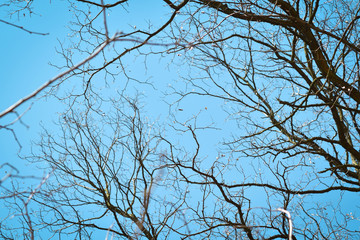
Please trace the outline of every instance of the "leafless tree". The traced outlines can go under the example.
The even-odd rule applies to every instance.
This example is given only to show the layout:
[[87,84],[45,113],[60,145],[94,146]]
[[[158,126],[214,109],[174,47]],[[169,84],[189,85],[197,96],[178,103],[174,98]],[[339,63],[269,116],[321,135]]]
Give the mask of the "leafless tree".
[[[348,206],[349,199],[358,199],[360,187],[360,130],[358,125],[360,97],[359,72],[360,43],[358,25],[360,6],[358,1],[282,0],[254,0],[220,1],[205,0],[163,1],[164,20],[153,19],[157,24],[146,27],[131,27],[117,32],[111,37],[113,21],[104,13],[134,11],[129,1],[71,1],[76,19],[71,25],[73,33],[81,36],[68,47],[61,48],[59,52],[64,56],[65,64],[58,67],[67,71],[63,78],[56,78],[56,89],[68,79],[79,78],[83,84],[70,93],[55,95],[62,101],[71,101],[62,126],[63,135],[58,138],[49,133],[41,144],[42,154],[34,153],[34,157],[49,163],[55,170],[55,178],[47,184],[48,193],[36,195],[33,199],[44,206],[37,225],[60,234],[73,234],[89,238],[97,232],[113,234],[120,238],[134,239],[138,238],[161,239],[176,237],[189,239],[359,239],[358,205]],[[140,117],[140,108],[132,104],[133,111],[130,115],[120,107],[114,107],[114,116],[103,117],[90,103],[90,99],[104,100],[95,79],[105,79],[105,86],[112,86],[120,80],[124,95],[130,81],[136,83],[124,64],[130,54],[147,57],[156,56],[168,60],[168,64],[180,68],[180,81],[171,81],[172,86],[165,97],[174,103],[169,110],[173,118],[164,132],[177,133],[187,141],[176,141],[175,137],[165,137],[161,134],[148,136],[143,130],[149,126]],[[213,114],[226,114],[229,125],[217,121],[211,126],[202,123],[202,114],[190,113],[185,120],[173,110],[188,99],[218,101],[224,105]],[[215,156],[207,148],[203,136],[206,131],[222,137]],[[95,51],[104,61],[94,63],[87,61],[74,68],[73,58],[84,55],[91,56]],[[158,191],[171,188],[176,200],[166,201]],[[86,108],[81,114],[74,110],[79,102],[85,103]],[[89,205],[96,206],[94,214],[86,211]],[[102,51],[105,46],[112,48],[111,52]],[[46,211],[52,212],[55,217],[50,219]]]
[[[228,149],[225,159],[216,161],[209,172],[205,172],[193,162],[192,165],[181,164],[180,168],[190,169],[205,179],[201,181],[188,180],[193,184],[208,183],[207,193],[223,200],[221,204],[211,210],[211,214],[203,214],[200,219],[211,223],[207,230],[213,235],[215,227],[222,228],[222,224],[230,228],[231,239],[241,236],[235,229],[242,229],[246,239],[267,238],[265,239],[290,238],[289,226],[285,217],[280,218],[272,212],[277,206],[290,212],[294,218],[294,233],[292,238],[327,239],[353,238],[359,233],[357,224],[350,212],[341,212],[344,205],[341,200],[343,195],[358,197],[359,185],[359,132],[358,126],[359,86],[359,35],[358,28],[359,2],[308,1],[194,1],[181,13],[185,16],[171,31],[173,39],[179,39],[187,46],[173,48],[169,51],[181,53],[192,68],[199,70],[182,77],[187,87],[182,91],[176,86],[173,93],[179,94],[181,100],[191,95],[216,98],[225,102],[224,108],[239,127],[232,137],[224,142]],[[250,189],[264,189],[269,206],[259,216],[254,199],[248,196]],[[327,198],[331,193],[338,197],[339,202],[317,202],[319,198]],[[247,170],[242,170],[249,159],[256,166],[252,174]],[[226,208],[232,217],[223,216]],[[232,182],[234,174],[242,177]],[[305,204],[307,199],[314,199],[312,204]],[[212,212],[218,212],[220,216],[213,218]]]
[[72,234],[81,239],[104,238],[108,236],[110,240],[114,238],[135,239],[141,238],[152,239],[161,239],[172,234],[169,227],[174,225],[176,219],[183,217],[178,214],[183,208],[186,191],[177,180],[176,171],[172,170],[166,158],[166,149],[161,136],[157,133],[161,129],[155,124],[145,121],[136,102],[127,100],[126,105],[120,103],[122,99],[114,101],[113,110],[100,115],[98,111],[93,111],[94,106],[71,110],[60,118],[61,135],[57,136],[49,132],[45,132],[39,145],[41,151],[31,156],[31,161],[46,163],[45,169],[54,168],[53,177],[45,182],[46,186],[34,196],[33,200],[39,204],[38,218],[34,220],[35,239],[44,235],[56,238]]

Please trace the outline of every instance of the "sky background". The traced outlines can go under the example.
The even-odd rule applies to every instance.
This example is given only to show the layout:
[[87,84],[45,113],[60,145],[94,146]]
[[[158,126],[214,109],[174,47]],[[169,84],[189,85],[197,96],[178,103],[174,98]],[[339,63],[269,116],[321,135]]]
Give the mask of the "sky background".
[[[63,64],[63,58],[55,51],[60,48],[60,43],[67,47],[71,33],[68,23],[73,20],[74,14],[68,7],[67,1],[34,1],[33,6],[34,13],[30,17],[26,11],[24,15],[9,17],[7,8],[0,8],[0,18],[35,32],[48,33],[46,36],[31,34],[20,29],[0,22],[0,31],[3,32],[0,47],[1,54],[0,63],[0,111],[2,111],[20,99],[28,95],[44,83],[62,71],[49,64],[59,65]],[[144,108],[144,114],[154,121],[165,121],[169,119],[169,115],[175,113],[180,121],[185,121],[189,118],[200,113],[199,126],[206,126],[226,116],[213,115],[221,104],[217,101],[209,100],[202,102],[191,97],[170,109],[168,104],[176,98],[171,97],[166,99],[160,94],[169,90],[174,80],[178,80],[184,69],[177,65],[167,65],[173,56],[168,59],[163,59],[158,56],[147,58],[145,68],[143,56],[130,56],[123,59],[129,75],[141,81],[152,81],[153,86],[135,83],[130,83],[127,88],[126,94],[131,97],[137,93],[144,94],[140,98]],[[44,176],[48,172],[36,168],[20,157],[30,154],[33,143],[39,140],[43,125],[50,130],[66,106],[59,101],[52,97],[44,97],[41,93],[35,101],[31,101],[20,107],[18,112],[22,113],[30,108],[18,122],[10,126],[16,135],[17,141],[14,137],[12,132],[3,129],[0,133],[0,149],[1,155],[0,164],[9,163],[18,169],[21,176]],[[168,18],[154,17],[162,15],[163,5],[160,1],[133,1],[129,8],[128,15],[120,16],[108,11],[110,36],[119,31],[127,32],[136,28],[147,27],[150,23],[156,25],[163,24]],[[204,132],[199,137],[206,152],[204,156],[217,155],[216,143],[222,139],[212,137],[216,130]],[[182,145],[190,149],[194,147],[193,140],[189,134],[182,138]],[[0,120],[0,124],[5,125],[17,118],[14,114],[10,114]],[[126,79],[120,76],[116,85],[121,89]],[[0,169],[0,178],[4,176],[10,169],[6,166]],[[128,43],[117,43],[119,49],[126,47]],[[78,79],[74,78],[70,80],[69,86],[73,86]],[[29,183],[25,178],[22,182],[24,186]],[[100,86],[104,82],[98,79]],[[39,181],[34,181],[35,187]],[[158,46],[154,50],[161,50]],[[167,136],[172,133],[163,133]],[[96,63],[97,59],[92,62]]]
[[[50,33],[46,36],[31,34],[20,29],[0,22],[0,30],[3,34],[1,39],[0,50],[2,54],[0,60],[0,111],[2,111],[20,99],[28,95],[44,83],[62,71],[49,64],[62,65],[63,59],[56,51],[62,42],[66,47],[70,36],[69,23],[75,15],[68,8],[67,1],[34,1],[33,8],[35,13],[30,16],[13,16],[9,19],[5,8],[0,8],[0,18],[35,32]],[[144,107],[143,113],[154,121],[167,121],[170,114],[176,113],[179,120],[184,122],[193,115],[200,114],[198,126],[206,126],[219,120],[212,113],[220,103],[208,99],[205,103],[190,97],[179,104],[170,109],[168,104],[176,98],[162,98],[160,93],[168,91],[173,83],[181,73],[179,65],[169,66],[168,63],[173,56],[168,59],[162,59],[158,56],[147,58],[146,67],[142,56],[130,56],[125,58],[124,62],[129,75],[141,81],[150,81],[154,86],[130,83],[127,88],[126,94],[130,96],[137,93],[144,94],[140,99]],[[42,126],[55,132],[57,128],[53,126],[66,106],[59,101],[52,97],[45,97],[41,94],[34,101],[28,102],[19,108],[19,114],[31,107],[20,120],[11,126],[18,140],[14,139],[13,132],[2,129],[0,133],[0,164],[9,163],[19,170],[20,176],[29,176],[44,177],[50,170],[40,170],[20,157],[29,155],[33,146],[40,138]],[[162,24],[166,19],[154,17],[161,15],[162,3],[158,6],[152,1],[132,1],[133,5],[129,5],[129,14],[124,17],[108,12],[110,36],[119,31],[127,32],[137,28],[145,27],[150,24]],[[203,132],[199,137],[206,152],[205,156],[217,157],[216,143],[222,138],[213,138],[214,131]],[[38,180],[21,179],[20,182],[21,188],[28,188],[33,189],[39,184]],[[179,138],[183,140],[182,145],[190,150],[195,146],[190,134]],[[0,120],[1,125],[7,124],[15,119],[15,115],[10,114]],[[0,178],[6,175],[10,168],[5,166],[0,169]],[[117,84],[120,90],[123,86],[122,81],[126,82],[125,78],[119,77]],[[70,86],[74,85],[78,78],[70,79]],[[119,48],[126,47],[127,43],[117,43]],[[179,136],[169,136],[170,132],[162,134],[175,139]],[[3,210],[0,217],[4,217],[7,213]],[[2,186],[9,186],[9,179]],[[98,79],[100,86],[104,82]],[[136,7],[136,13],[131,9]],[[14,217],[13,224],[17,223]],[[156,46],[154,50],[160,50]],[[92,62],[96,63],[97,59]]]
[[[68,8],[66,1],[58,1],[46,2],[34,1],[33,5],[34,13],[31,17],[25,16],[7,18],[6,12],[0,8],[1,18],[35,32],[50,33],[45,36],[30,34],[15,27],[0,23],[0,30],[2,34],[0,49],[2,53],[0,60],[0,94],[1,98],[0,105],[1,112],[21,98],[25,97],[45,82],[61,72],[50,64],[61,65],[63,61],[62,57],[55,52],[60,46],[60,42],[66,46],[70,37],[69,23],[74,15]],[[129,62],[125,62],[129,75],[142,81],[151,81],[155,87],[137,84],[129,86],[127,94],[138,92],[144,94],[144,106],[147,112],[156,117],[169,117],[169,108],[165,101],[170,102],[175,98],[165,99],[156,93],[167,91],[173,80],[178,80],[180,66],[168,66],[168,59],[161,60],[158,56],[148,58],[146,68],[144,66],[144,60],[142,56],[133,57],[129,56]],[[52,97],[43,98],[41,94],[36,100],[25,104],[19,109],[20,114],[31,106],[31,110],[22,117],[23,125],[19,122],[11,126],[15,131],[19,141],[22,146],[21,153],[28,151],[30,146],[29,142],[35,139],[41,131],[40,124],[47,125],[58,119],[58,113],[63,111],[64,105]],[[133,0],[134,4],[129,6],[129,15],[121,16],[108,12],[110,36],[118,31],[131,30],[134,26],[138,28],[148,25],[150,21],[154,24],[161,24],[165,20],[161,18],[155,18],[151,15],[162,9],[158,6]],[[196,114],[202,112],[205,124],[216,121],[210,114],[205,116],[207,111],[211,111],[218,103],[209,99],[205,102],[194,101],[190,98],[182,102],[180,106],[176,106],[172,110],[173,112],[183,108],[184,112],[178,111],[179,117],[184,116],[184,120],[190,116],[186,113]],[[16,163],[21,161],[17,155],[19,147],[10,131],[2,131],[0,135],[2,162],[9,162]],[[17,117],[11,114],[1,120],[0,124],[5,125]],[[131,11],[132,6],[137,9],[136,14]],[[71,84],[79,79],[71,79]],[[120,77],[120,81],[127,80]]]
[[[50,34],[45,36],[30,34],[15,27],[0,23],[0,30],[2,34],[0,49],[2,56],[0,59],[0,94],[1,98],[0,105],[1,112],[20,99],[26,96],[32,92],[46,81],[57,74],[58,70],[50,66],[48,62],[55,61],[59,57],[54,50],[58,40],[63,39],[67,32],[66,26],[68,14],[67,9],[61,4],[54,2],[50,5],[48,1],[43,2],[40,7],[35,4],[39,1],[35,1],[34,6],[37,14],[33,14],[31,17],[7,18],[7,12],[4,8],[0,8],[1,18],[30,30]],[[29,141],[40,132],[39,124],[42,120],[45,123],[51,120],[61,105],[56,101],[42,99],[36,101],[32,106],[31,110],[25,114],[22,120],[24,124],[17,123],[10,127],[14,129],[19,141],[23,147],[22,152],[28,151],[30,145]],[[17,155],[19,147],[11,132],[2,130],[0,136],[0,150],[2,153],[1,162],[9,162],[18,167],[23,166],[23,161],[19,159]],[[4,125],[14,120],[16,116],[11,114],[1,120],[0,124]],[[19,112],[23,112],[31,106],[28,103],[21,107]],[[22,171],[26,170],[28,168],[23,168]]]
[[[42,1],[34,1],[33,7],[35,12],[31,17],[25,16],[8,18],[5,8],[0,8],[0,18],[22,26],[32,31],[38,32],[49,33],[49,35],[43,36],[28,33],[12,26],[0,22],[1,41],[0,48],[1,55],[0,60],[0,111],[4,110],[19,99],[27,95],[48,80],[57,75],[60,71],[48,63],[61,64],[63,59],[56,51],[59,46],[59,42],[67,43],[70,32],[68,25],[74,15],[68,8],[66,1]],[[168,59],[162,59],[157,56],[147,59],[147,68],[144,67],[144,59],[140,56],[126,58],[127,69],[135,78],[143,80],[148,79],[154,83],[154,87],[146,85],[130,84],[128,89],[127,94],[143,93],[144,112],[154,120],[158,119],[167,120],[170,112],[174,110],[180,120],[184,121],[193,115],[200,113],[199,122],[205,126],[215,122],[224,128],[223,135],[228,135],[232,130],[233,123],[229,122],[221,108],[222,102],[217,101],[207,98],[205,102],[189,98],[170,109],[164,101],[170,101],[175,99],[163,99],[158,93],[168,90],[169,83],[179,79],[178,76],[182,74],[185,69],[175,65],[168,67]],[[53,122],[57,120],[66,105],[53,98],[38,98],[27,113],[22,117],[23,125],[19,121],[10,127],[14,130],[21,145],[21,149],[10,131],[0,130],[0,164],[7,162],[12,164],[19,170],[21,175],[41,175],[45,174],[30,166],[23,160],[19,158],[18,154],[25,155],[31,150],[31,142],[37,140],[42,130],[41,126],[52,126]],[[157,6],[161,1],[140,1],[133,1],[129,8],[129,15],[120,16],[109,12],[110,36],[118,31],[126,32],[135,27],[140,28],[149,24],[149,18],[154,25],[163,23],[166,19],[154,18],[154,15],[162,15],[162,3]],[[217,130],[205,132],[199,136],[205,150],[204,156],[216,157],[218,152],[217,143],[222,140],[222,136],[217,134]],[[11,114],[0,120],[0,125],[5,125],[17,117]],[[351,198],[344,198],[344,208],[352,209]],[[20,108],[20,113],[29,108],[31,101]],[[194,146],[191,137],[185,137],[189,147]],[[0,169],[0,179],[8,168],[4,167]],[[259,203],[264,202],[265,199],[259,199]],[[136,13],[131,9],[136,7]],[[338,194],[334,193],[336,199]]]

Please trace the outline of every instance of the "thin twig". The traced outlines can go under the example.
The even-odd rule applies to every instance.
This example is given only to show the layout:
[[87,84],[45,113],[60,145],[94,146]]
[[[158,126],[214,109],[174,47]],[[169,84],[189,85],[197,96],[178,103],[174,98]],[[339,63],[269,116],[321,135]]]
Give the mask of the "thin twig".
[[30,34],[34,34],[41,35],[46,36],[44,35],[49,35],[49,33],[43,33],[31,31],[27,29],[22,26],[17,25],[6,21],[1,19],[0,18],[0,22],[2,22],[6,24],[20,29],[24,31],[29,33]]
[[104,3],[104,2],[105,1],[101,0],[101,4],[103,5],[103,17],[105,32],[106,39],[109,39],[108,30],[107,22],[106,13],[106,9]]

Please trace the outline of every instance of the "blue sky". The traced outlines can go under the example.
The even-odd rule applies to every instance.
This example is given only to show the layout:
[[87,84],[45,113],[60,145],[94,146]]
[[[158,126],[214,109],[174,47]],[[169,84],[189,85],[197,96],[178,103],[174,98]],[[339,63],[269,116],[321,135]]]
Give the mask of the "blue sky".
[[[62,39],[67,34],[66,23],[63,17],[67,15],[67,11],[63,4],[52,4],[42,3],[41,7],[34,5],[38,14],[31,17],[21,17],[18,19],[14,16],[10,19],[6,18],[6,12],[2,11],[0,16],[8,21],[34,31],[50,34],[46,36],[42,36],[34,34],[30,34],[17,28],[1,23],[0,24],[0,30],[2,34],[0,49],[2,56],[0,59],[0,72],[1,76],[0,85],[0,94],[1,98],[0,105],[1,112],[21,98],[25,97],[50,78],[59,71],[49,65],[49,61],[55,61],[58,57],[54,50],[57,43],[57,39]],[[40,121],[49,122],[59,106],[56,101],[48,101],[42,99],[35,102],[30,111],[26,113],[22,119],[29,128],[21,124],[17,123],[12,126],[25,150],[28,150],[29,142],[38,133]],[[21,167],[22,162],[17,156],[19,148],[16,142],[9,131],[2,131],[0,137],[2,157],[1,162],[10,162]],[[16,115],[10,115],[1,120],[0,124],[6,124],[15,119]],[[23,112],[29,108],[30,104],[26,104],[20,108],[19,113]]]
[[[61,71],[49,65],[49,61],[55,64],[60,64],[64,61],[56,52],[60,42],[68,43],[69,30],[68,25],[74,14],[68,10],[66,1],[48,1],[44,2],[35,1],[33,6],[36,14],[29,17],[12,18],[7,20],[33,31],[50,33],[46,36],[31,34],[0,22],[0,30],[2,34],[0,49],[2,54],[0,60],[0,112],[19,99],[30,93],[47,80],[57,75]],[[184,122],[190,117],[200,112],[198,123],[206,126],[214,122],[225,129],[220,135],[218,130],[203,131],[199,138],[202,144],[202,157],[212,159],[218,157],[219,148],[217,143],[222,141],[222,137],[235,132],[240,135],[242,129],[227,118],[221,107],[223,102],[207,98],[205,102],[191,96],[169,110],[165,100],[172,102],[174,98],[162,98],[160,93],[168,91],[169,83],[177,87],[174,81],[180,80],[179,76],[186,75],[187,66],[173,65],[167,65],[171,57],[162,59],[158,56],[149,57],[145,69],[143,56],[129,56],[124,58],[126,69],[131,76],[142,81],[149,79],[155,86],[141,85],[134,83],[130,83],[126,93],[130,96],[138,92],[143,93],[142,101],[144,105],[144,113],[149,115],[152,120],[168,120],[169,113],[177,113],[177,119]],[[22,146],[20,154],[25,156],[30,150],[32,141],[36,141],[41,131],[41,124],[45,126],[53,126],[52,122],[57,120],[60,112],[64,109],[64,105],[53,97],[36,99],[30,111],[26,113],[22,119],[24,124],[18,122],[12,126]],[[150,22],[155,25],[163,23],[167,16],[162,14],[163,10],[161,1],[142,1],[131,1],[129,8],[129,14],[119,15],[113,12],[109,12],[110,35],[120,31],[127,32],[133,29],[147,26]],[[23,175],[44,175],[18,157],[19,147],[11,132],[2,130],[0,136],[0,152],[2,152],[0,163],[9,162],[19,169]],[[184,137],[172,136],[170,131],[169,137],[181,141],[182,145],[192,150],[194,146],[190,134]],[[10,123],[16,116],[10,115],[0,120],[0,124]],[[124,78],[120,77],[114,86],[122,88]],[[19,113],[25,111],[31,104],[27,103],[19,109]],[[255,204],[263,205],[266,200],[259,198]],[[0,171],[0,178],[9,169],[3,168]],[[119,49],[126,47],[126,43],[117,43]],[[0,7],[0,18],[6,18],[5,14]],[[352,204],[344,204],[343,207],[351,210]],[[100,86],[104,83],[99,75],[97,80]],[[250,192],[253,197],[260,196],[258,192]],[[74,79],[69,82],[75,85],[78,79]],[[334,193],[334,198],[338,197],[338,193]],[[136,6],[136,15],[133,9]],[[178,65],[181,61],[175,60]],[[94,63],[98,63],[95,58]]]
[[[1,23],[0,28],[2,35],[0,49],[2,53],[0,60],[0,71],[1,75],[0,86],[0,92],[1,96],[0,107],[1,111],[4,110],[19,99],[25,97],[45,82],[59,73],[59,70],[49,65],[50,62],[56,65],[62,63],[62,58],[56,52],[56,48],[59,48],[59,42],[66,42],[69,33],[68,24],[72,18],[72,14],[68,9],[65,1],[54,1],[50,4],[46,2],[35,1],[33,5],[35,13],[30,17],[21,17],[18,19],[14,16],[8,21],[36,32],[49,33],[49,35],[43,36],[28,33],[17,28]],[[57,112],[61,112],[62,105],[57,101],[51,98],[42,98],[35,101],[31,111],[27,112],[22,119],[24,123],[31,128],[27,128],[20,124],[15,124],[13,127],[22,143],[25,143],[34,137],[39,128],[38,126],[40,121],[46,122],[50,121],[55,117]],[[17,152],[16,142],[11,137],[9,132],[3,131],[0,137],[0,142],[5,143],[1,145],[2,151],[12,155],[12,159]],[[1,124],[5,124],[14,119],[15,115],[11,115],[2,120]],[[28,108],[31,104],[26,104],[20,108],[20,113]],[[6,13],[1,12],[2,16],[6,16]]]
[[[57,75],[61,71],[48,64],[61,64],[63,60],[61,56],[55,52],[59,46],[59,42],[64,42],[66,46],[70,32],[67,25],[74,15],[69,11],[65,1],[52,1],[51,4],[35,1],[33,7],[36,14],[24,17],[7,19],[5,12],[0,12],[0,16],[8,21],[36,32],[49,33],[45,36],[31,34],[0,22],[0,30],[2,35],[0,50],[2,54],[0,61],[0,111],[4,110],[19,99],[25,97],[49,79]],[[164,92],[171,82],[177,79],[179,72],[179,66],[168,67],[167,60],[161,60],[158,56],[147,59],[147,68],[144,67],[144,59],[140,56],[135,58],[128,56],[125,61],[128,73],[133,77],[143,81],[148,79],[154,83],[154,87],[147,85],[130,84],[127,90],[127,94],[143,93],[144,112],[154,121],[158,119],[167,119],[171,110],[178,114],[180,121],[184,121],[193,115],[201,112],[201,124],[206,125],[218,120],[209,114],[219,103],[209,100],[205,102],[198,101],[194,102],[191,97],[169,110],[167,103],[158,93]],[[18,109],[21,114],[31,106],[31,108],[21,119],[24,124],[18,122],[10,127],[14,130],[21,145],[21,149],[10,131],[2,130],[0,136],[0,149],[1,154],[0,165],[6,162],[10,163],[20,171],[20,175],[43,177],[47,171],[39,170],[18,156],[26,156],[31,151],[32,143],[37,141],[42,130],[41,125],[46,127],[53,126],[53,122],[57,120],[64,107],[62,103],[52,97],[44,98],[41,94],[36,100],[25,104]],[[154,13],[162,9],[149,1],[139,1],[133,5],[137,7],[137,13],[124,16],[119,16],[110,12],[109,17],[113,24],[109,24],[110,36],[118,31],[128,32],[135,27],[138,28],[148,26],[150,17],[153,24],[162,24],[165,19],[154,17]],[[206,156],[212,155],[216,156],[217,149],[214,144],[221,139],[211,138],[213,130],[199,137],[206,150]],[[184,146],[193,147],[193,141],[190,135],[181,137]],[[0,120],[0,124],[7,124],[17,117],[11,114]],[[0,177],[4,176],[6,171],[10,171],[8,167],[3,167],[0,171]],[[26,187],[30,182],[25,179],[19,183]],[[35,180],[33,184],[37,185],[39,181]],[[165,100],[171,102],[173,98]],[[100,86],[103,81],[99,80]],[[174,139],[180,137],[175,135]],[[178,111],[181,107],[182,111]]]
[[[58,1],[46,2],[34,1],[33,6],[35,14],[17,17],[13,16],[9,19],[6,11],[0,12],[0,16],[10,22],[35,32],[50,33],[45,36],[30,34],[15,27],[0,23],[0,30],[2,34],[0,49],[2,56],[0,60],[0,94],[1,98],[0,105],[1,112],[19,99],[25,97],[49,79],[57,75],[60,71],[49,64],[49,63],[62,65],[64,59],[55,52],[60,47],[59,42],[68,44],[68,37],[71,33],[68,25],[74,15],[68,8],[66,1]],[[174,99],[164,99],[157,94],[166,90],[173,80],[178,80],[179,66],[168,67],[167,60],[161,60],[158,56],[150,57],[147,61],[147,68],[144,67],[144,59],[140,56],[135,58],[128,56],[127,71],[131,76],[143,81],[148,79],[155,84],[155,88],[146,85],[139,88],[139,85],[130,86],[127,94],[138,92],[145,94],[145,108],[155,120],[159,117],[168,117],[169,113],[168,105],[164,101],[170,102]],[[19,122],[11,126],[22,146],[21,154],[26,154],[30,149],[30,141],[36,140],[41,130],[40,124],[49,125],[58,118],[58,114],[63,110],[63,104],[51,97],[47,98],[40,98],[41,94],[36,100],[26,103],[19,109],[19,113],[23,113],[31,106],[30,110],[22,117],[23,125]],[[129,14],[122,17],[109,11],[109,30],[111,35],[119,31],[127,32],[134,28],[146,27],[149,23],[154,24],[161,24],[167,19],[154,17],[154,13],[159,12],[155,15],[160,15],[163,4],[159,1],[160,5],[148,2],[136,1],[129,8]],[[193,101],[190,97],[171,110],[176,112],[178,107],[185,110],[179,113],[180,120],[184,115],[183,121],[193,114],[202,113],[204,125],[217,120],[208,114],[218,102],[210,100],[206,102]],[[19,146],[10,131],[2,131],[0,138],[0,149],[3,153],[1,162],[10,162],[21,169],[24,173],[29,171],[29,167],[23,168],[23,161],[18,158]],[[0,120],[0,124],[6,124],[14,120],[16,116],[11,114]],[[136,7],[136,15],[132,11],[131,7]]]

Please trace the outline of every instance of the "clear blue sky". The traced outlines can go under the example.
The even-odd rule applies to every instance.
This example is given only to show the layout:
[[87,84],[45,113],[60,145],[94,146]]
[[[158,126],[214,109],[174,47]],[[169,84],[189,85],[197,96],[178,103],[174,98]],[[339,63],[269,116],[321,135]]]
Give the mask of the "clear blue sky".
[[[39,1],[35,1],[33,6],[36,14],[31,17],[24,17],[8,19],[0,7],[0,17],[33,31],[50,33],[46,36],[31,34],[0,22],[1,41],[0,48],[1,55],[0,60],[0,112],[10,105],[33,91],[43,83],[58,74],[59,70],[49,65],[49,62],[55,63],[61,63],[62,59],[56,52],[54,48],[59,47],[59,42],[66,42],[69,32],[68,25],[73,16],[68,10],[66,1]],[[143,59],[129,57],[128,69],[135,77],[143,80],[148,79],[154,83],[155,88],[143,85],[130,86],[128,95],[137,91],[145,93],[146,101],[145,112],[154,120],[158,118],[163,120],[167,118],[169,111],[168,107],[162,100],[160,93],[166,90],[167,85],[180,77],[179,70],[185,70],[179,66],[167,67],[168,59],[161,59],[155,57],[149,61],[146,70],[143,64]],[[29,128],[18,122],[12,126],[23,148],[20,154],[25,155],[30,151],[31,141],[37,140],[41,129],[40,124],[47,126],[52,125],[52,121],[56,121],[59,113],[64,109],[62,103],[50,97],[36,100],[30,111],[21,119]],[[139,28],[148,24],[148,19],[154,24],[160,24],[166,20],[156,16],[161,15],[162,5],[156,6],[161,1],[131,1],[130,7],[137,7],[136,15],[131,9],[128,15],[120,16],[109,12],[110,36],[117,31],[127,31],[135,26]],[[225,128],[225,136],[233,131],[231,123],[225,121],[226,115],[221,109],[221,102],[209,99],[204,102],[187,98],[179,107],[184,110],[178,113],[178,119],[184,120],[201,111],[200,122],[204,125],[214,122]],[[0,130],[0,164],[9,162],[19,169],[23,175],[43,175],[18,157],[19,147],[11,133],[5,130]],[[204,149],[203,156],[215,158],[217,153],[216,143],[221,141],[223,136],[214,130],[205,132],[200,136]],[[15,116],[11,115],[0,120],[0,124],[10,123]],[[0,179],[8,169],[2,167],[0,174]],[[20,108],[20,113],[28,108],[29,103]],[[350,212],[352,205],[344,205],[344,209],[348,207]],[[189,142],[188,147],[192,147],[194,142]],[[258,199],[260,204],[265,199]],[[171,111],[177,111],[176,107]],[[192,138],[184,138],[190,141]],[[334,197],[338,197],[336,192]]]
[[[61,2],[57,1],[51,4],[47,1],[40,4],[40,8],[35,2],[34,6],[36,14],[31,17],[20,17],[19,19],[14,16],[10,19],[6,16],[5,8],[0,8],[0,16],[4,19],[15,24],[22,26],[32,31],[50,33],[46,36],[42,36],[34,34],[30,34],[17,28],[1,23],[0,22],[1,40],[0,49],[1,53],[0,64],[0,95],[1,97],[0,106],[1,112],[21,98],[29,94],[47,80],[56,75],[58,70],[50,66],[48,62],[55,61],[60,57],[55,52],[55,46],[57,46],[57,39],[61,40],[66,36],[67,30],[66,26],[67,22],[68,12],[65,6]],[[17,123],[12,126],[22,145],[24,151],[29,149],[29,141],[35,137],[39,130],[39,125],[40,121],[49,122],[60,106],[56,101],[41,99],[35,103],[30,111],[23,116],[22,121],[30,127],[28,128],[21,124]],[[0,150],[2,153],[1,162],[9,162],[19,167],[23,165],[22,161],[17,157],[19,147],[9,131],[2,130],[0,136]],[[10,115],[1,120],[0,124],[6,124],[15,119],[16,115]],[[20,108],[20,113],[28,108],[31,104],[26,104]]]
[[[0,17],[15,24],[22,26],[31,31],[49,33],[49,35],[43,36],[28,33],[12,26],[0,22],[0,31],[2,35],[0,47],[1,54],[0,63],[0,111],[4,110],[19,99],[24,97],[51,78],[57,75],[61,71],[49,65],[49,61],[54,64],[62,63],[62,58],[54,49],[59,47],[59,42],[66,42],[69,32],[68,25],[73,16],[68,10],[66,1],[51,1],[53,2],[34,1],[33,5],[35,14],[30,17],[8,18],[5,12],[0,8]],[[128,71],[135,77],[141,80],[148,79],[154,83],[155,88],[145,85],[130,86],[127,93],[131,95],[137,91],[144,94],[145,111],[153,120],[160,119],[165,120],[170,112],[168,106],[160,95],[173,81],[178,79],[180,66],[168,67],[168,60],[162,60],[157,57],[149,60],[145,69],[141,56],[135,59],[129,56]],[[33,103],[32,107],[22,118],[23,124],[18,122],[12,126],[22,147],[20,155],[26,155],[31,151],[32,141],[38,141],[42,126],[52,126],[52,122],[58,120],[58,115],[63,109],[62,103],[51,97],[37,99],[26,104],[19,109],[20,114]],[[110,36],[117,31],[128,31],[135,26],[138,28],[146,26],[150,21],[154,24],[162,24],[166,19],[158,17],[162,8],[149,1],[133,1],[131,7],[137,7],[136,15],[132,10],[127,16],[119,16],[109,11]],[[32,175],[41,176],[45,174],[18,157],[20,148],[10,131],[0,130],[0,150],[1,154],[0,165],[8,161],[20,171],[20,175]],[[179,119],[185,120],[195,114],[202,112],[200,119],[204,125],[217,120],[211,113],[219,103],[211,100],[204,102],[194,101],[190,97],[178,107],[184,110],[178,113]],[[215,143],[220,142],[222,137],[214,138],[211,131],[200,136],[203,146],[209,146],[204,156],[212,155],[217,157]],[[0,124],[6,124],[15,119],[16,115],[9,115],[0,120]],[[189,136],[184,138],[190,142],[182,144],[193,148],[193,140]],[[0,178],[10,169],[4,166],[0,171]],[[30,183],[23,180],[24,186]],[[171,110],[177,111],[177,106]],[[36,180],[33,184],[39,184]]]

